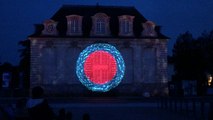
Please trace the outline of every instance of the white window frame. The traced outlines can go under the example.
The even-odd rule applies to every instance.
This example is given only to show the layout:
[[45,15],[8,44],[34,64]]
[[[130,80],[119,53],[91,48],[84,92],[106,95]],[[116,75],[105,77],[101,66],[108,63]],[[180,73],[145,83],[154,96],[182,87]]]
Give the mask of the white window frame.
[[67,20],[67,35],[70,36],[82,35],[82,16],[76,15],[68,15],[70,16],[66,16]]
[[130,21],[125,19],[121,21],[122,23],[121,22],[122,27],[122,31],[121,29],[122,34],[129,34],[130,32]]
[[119,36],[133,36],[133,22],[134,16],[127,15],[123,15],[118,17],[119,19]]
[[96,23],[96,34],[105,34],[106,29],[106,25],[105,20],[104,18],[97,18]]
[[73,19],[72,19],[68,22],[70,22],[69,26],[70,24],[70,32],[73,33],[79,33],[79,22],[78,24],[79,20],[75,18]]
[[110,17],[109,17],[104,13],[97,13],[93,16],[92,17],[92,25],[91,36],[109,36],[110,34],[109,25],[109,21]]

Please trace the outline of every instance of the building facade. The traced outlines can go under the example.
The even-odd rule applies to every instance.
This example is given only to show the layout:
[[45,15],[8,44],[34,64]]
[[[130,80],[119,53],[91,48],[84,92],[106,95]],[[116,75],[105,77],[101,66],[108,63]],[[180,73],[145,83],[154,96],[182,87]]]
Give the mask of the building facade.
[[[106,43],[116,47],[124,59],[125,65],[125,73],[122,80],[118,86],[107,92],[124,96],[129,95],[131,96],[148,94],[153,95],[166,95],[168,90],[167,87],[167,48],[168,38],[160,33],[160,27],[144,18],[134,7],[114,6],[98,6],[64,5],[55,13],[51,19],[47,20],[46,19],[42,25],[37,25],[35,33],[29,37],[31,44],[31,65],[30,86],[31,88],[38,85],[42,86],[47,94],[51,96],[60,95],[90,95],[97,94],[96,92],[92,92],[85,87],[79,80],[76,74],[76,63],[80,54],[86,47],[96,43]],[[97,92],[101,94],[107,94],[105,93]]]

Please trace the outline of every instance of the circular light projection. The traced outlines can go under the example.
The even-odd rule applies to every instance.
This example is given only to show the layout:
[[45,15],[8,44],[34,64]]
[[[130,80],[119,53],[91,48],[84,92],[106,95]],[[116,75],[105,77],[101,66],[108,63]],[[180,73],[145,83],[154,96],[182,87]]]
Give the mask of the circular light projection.
[[96,91],[105,92],[117,86],[121,81],[124,75],[125,68],[125,64],[123,59],[120,53],[114,46],[107,44],[101,43],[97,43],[99,44],[93,44],[89,46],[81,52],[77,61],[76,68],[76,73],[81,83],[86,86],[89,90]]
[[87,78],[92,82],[96,84],[105,84],[113,79],[116,73],[117,66],[115,58],[109,53],[102,50],[98,50],[90,54],[86,59],[84,65],[84,71]]

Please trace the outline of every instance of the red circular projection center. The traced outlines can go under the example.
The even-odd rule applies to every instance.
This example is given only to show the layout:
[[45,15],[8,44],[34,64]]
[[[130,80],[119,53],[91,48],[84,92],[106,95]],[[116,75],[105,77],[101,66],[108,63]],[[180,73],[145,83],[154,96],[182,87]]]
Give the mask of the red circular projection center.
[[109,53],[105,51],[101,50],[91,53],[86,59],[84,65],[84,71],[87,78],[92,82],[96,84],[104,84],[112,80],[116,73],[117,66],[115,58]]

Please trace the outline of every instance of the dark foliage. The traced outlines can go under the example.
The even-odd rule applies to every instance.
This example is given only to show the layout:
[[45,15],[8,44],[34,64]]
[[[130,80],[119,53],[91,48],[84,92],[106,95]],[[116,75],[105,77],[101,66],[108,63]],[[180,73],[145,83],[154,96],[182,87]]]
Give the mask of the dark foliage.
[[19,44],[19,45],[23,46],[23,48],[19,50],[21,59],[19,64],[20,70],[23,74],[24,87],[27,88],[29,88],[30,72],[30,40],[22,40],[24,41],[20,41]]
[[175,44],[173,50],[173,54],[172,58],[170,58],[174,64],[175,74],[176,81],[177,80],[197,80],[198,88],[199,94],[201,94],[205,91],[206,81],[207,83],[206,74],[208,73],[212,74],[213,72],[213,45],[213,31],[209,32],[205,32],[199,37],[195,39],[192,35],[191,33],[187,32],[178,36]]

